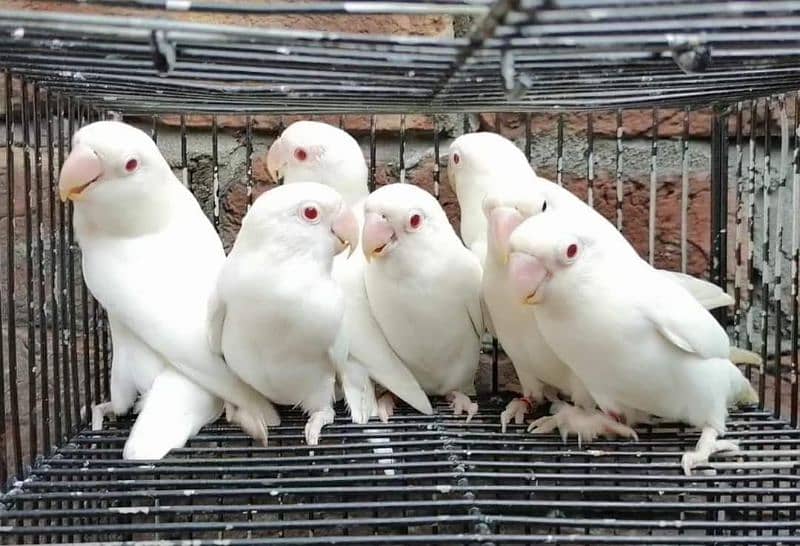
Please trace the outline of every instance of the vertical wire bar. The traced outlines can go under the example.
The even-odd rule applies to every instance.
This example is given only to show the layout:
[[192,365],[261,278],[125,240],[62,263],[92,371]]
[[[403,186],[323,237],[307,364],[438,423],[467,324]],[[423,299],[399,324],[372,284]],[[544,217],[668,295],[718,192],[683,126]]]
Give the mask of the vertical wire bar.
[[[89,310],[87,286],[83,280],[81,267],[79,275],[80,285],[81,332],[83,395],[81,407],[84,415],[88,418],[91,414],[91,402],[94,398],[92,392],[91,364],[90,359],[91,355],[89,325]],[[86,124],[88,115],[88,107],[79,104],[78,115],[78,129]],[[81,252],[78,245],[73,245],[73,252],[77,253]],[[81,264],[82,258],[78,258],[77,263]]]
[[31,154],[30,111],[28,82],[24,78],[20,78],[21,92],[21,108],[24,191],[24,199],[25,261],[25,293],[27,332],[27,350],[28,440],[28,451],[29,455],[27,464],[31,464],[38,451],[38,442],[37,425],[39,418],[36,406],[37,392],[36,383],[36,337],[34,309],[35,301],[33,275],[34,266],[33,213],[34,204],[33,199]]
[[590,207],[594,208],[594,143],[593,120],[593,115],[590,111],[587,115],[587,141],[586,160],[587,192],[587,202]]
[[151,126],[151,138],[156,145],[158,142],[158,115],[152,115]]
[[434,115],[433,122],[433,149],[434,147],[433,156],[433,170],[432,174],[433,178],[433,187],[434,195],[438,202],[440,195],[440,169],[439,158],[440,148],[439,127],[437,118]]
[[189,188],[188,156],[187,145],[186,122],[186,118],[184,114],[181,114],[180,119],[180,143],[181,165],[182,182],[185,187]]
[[405,183],[406,181],[405,150],[406,128],[406,123],[405,114],[400,114],[400,131],[399,136],[400,140],[399,145],[399,183]]
[[532,159],[532,141],[531,126],[532,116],[529,112],[524,115],[525,129],[525,154],[528,161],[530,163]]
[[219,176],[218,153],[218,129],[217,118],[216,115],[212,117],[212,158],[213,176],[212,181],[213,185],[212,189],[213,203],[213,223],[216,230],[219,231],[220,223],[220,187]]
[[[6,88],[6,146],[7,206],[7,300],[8,362],[9,411],[11,419],[11,441],[14,458],[14,475],[20,479],[22,475],[21,437],[18,396],[16,340],[15,275],[16,271],[15,260],[15,205],[14,136],[13,102],[12,98],[13,88],[12,74],[10,70],[6,70],[5,80]],[[6,436],[6,447],[8,441]]]
[[[64,427],[62,440],[66,439],[72,429],[72,422],[70,410],[72,406],[71,397],[72,390],[69,385],[69,368],[70,362],[69,349],[69,333],[68,329],[69,315],[67,293],[67,235],[66,237],[68,207],[66,203],[59,202],[59,255],[57,259],[59,276],[58,283],[61,317],[58,335],[60,340],[63,366],[62,371],[63,404],[62,411],[64,417],[63,421]],[[59,171],[65,160],[64,139],[64,105],[63,96],[59,93],[57,97],[57,135],[58,159]]]
[[32,115],[34,122],[34,152],[37,222],[36,236],[37,244],[36,261],[38,265],[37,274],[37,302],[39,333],[40,369],[42,448],[42,454],[48,454],[51,444],[50,419],[49,402],[49,370],[47,306],[45,284],[46,286],[45,239],[45,216],[43,195],[46,190],[43,186],[43,178],[41,120],[40,89],[37,84],[33,84],[33,110]]
[[[750,104],[750,121],[748,146],[749,150],[749,157],[747,191],[748,198],[747,207],[747,233],[746,274],[748,302],[745,316],[746,340],[746,347],[751,349],[754,330],[754,298],[755,260],[754,256],[755,242],[755,215],[756,173],[756,143],[757,101],[753,100]],[[748,381],[752,381],[752,368],[748,367],[747,372]]]
[[[6,433],[6,424],[5,375],[6,369],[3,348],[3,339],[2,330],[0,330],[0,393],[3,393],[0,397],[0,488],[5,489],[7,484],[9,467],[8,460],[8,443]],[[4,74],[4,78],[6,97],[4,123],[6,136],[7,172],[6,182],[11,188],[11,177],[12,171],[8,167],[8,162],[11,157],[10,148],[11,145],[8,136],[11,130],[10,90],[9,92],[11,74],[7,69]],[[2,297],[0,297],[0,323],[2,320]],[[12,245],[10,237],[7,237],[6,245]],[[11,341],[11,331],[9,328],[9,333],[8,340]],[[9,351],[9,361],[11,354]]]
[[247,211],[252,206],[253,200],[253,176],[252,161],[253,147],[252,142],[253,130],[253,122],[252,117],[248,115],[246,118],[245,145],[246,157],[246,191]]
[[[91,294],[89,299],[90,309],[90,329],[92,337],[92,351],[91,355],[92,367],[92,376],[93,380],[92,384],[93,392],[92,405],[89,406],[89,411],[94,405],[105,401],[105,396],[101,387],[101,379],[102,371],[101,366],[100,343],[100,332],[101,326],[100,322],[99,303]],[[86,414],[91,419],[91,411]]]
[[623,177],[623,144],[624,132],[622,110],[618,109],[616,113],[616,138],[615,159],[616,203],[616,224],[619,231],[623,230],[623,202],[624,198]]
[[681,210],[680,239],[681,261],[681,272],[686,273],[688,264],[688,233],[689,181],[689,134],[690,110],[688,106],[684,111],[683,131],[680,138],[681,160]]
[[[711,280],[725,291],[727,286],[727,235],[728,173],[728,139],[727,135],[728,115],[724,110],[715,107],[712,120],[711,194]],[[714,309],[712,313],[724,326],[727,318],[727,308]]]
[[[80,373],[78,365],[77,318],[77,302],[75,268],[76,262],[75,255],[77,246],[74,239],[74,228],[73,224],[74,206],[70,200],[68,218],[68,285],[69,289],[68,296],[68,305],[70,314],[69,327],[70,362],[70,375],[73,392],[72,398],[73,422],[74,431],[81,421],[80,404],[81,400],[80,383]],[[77,129],[77,118],[80,105],[77,99],[68,97],[68,128],[69,150],[72,151],[72,137]]]
[[774,285],[775,327],[774,348],[775,358],[774,413],[778,418],[782,417],[782,338],[783,320],[782,303],[783,289],[782,285],[783,253],[783,239],[784,235],[783,216],[784,211],[783,202],[783,194],[787,184],[787,177],[789,141],[789,125],[788,114],[786,110],[786,98],[783,94],[779,99],[779,107],[781,138],[780,184],[776,191],[776,225],[774,259]]
[[101,321],[102,325],[101,338],[101,348],[103,363],[102,385],[105,396],[104,401],[110,401],[110,383],[111,361],[113,350],[110,335],[110,327],[107,312],[101,308]]
[[761,303],[762,307],[761,318],[762,337],[761,342],[761,357],[764,364],[759,371],[759,399],[764,405],[765,387],[765,366],[767,362],[768,352],[768,334],[770,299],[770,280],[771,276],[770,267],[769,229],[771,218],[770,193],[771,175],[770,171],[771,165],[770,136],[771,126],[770,122],[771,112],[771,99],[767,98],[765,102],[764,115],[764,169],[762,179],[763,215],[762,220],[762,255],[761,260],[762,270]]
[[[94,396],[92,400],[95,404],[106,401],[106,398],[101,389],[101,377],[102,373],[100,354],[100,331],[101,327],[100,320],[99,303],[91,293],[89,296],[91,323],[92,345],[92,358],[93,390]],[[99,110],[93,110],[93,117],[88,121],[95,122],[101,119]],[[91,412],[87,412],[87,417],[91,418]]]
[[656,212],[657,190],[657,173],[658,133],[658,110],[654,108],[652,112],[652,127],[651,150],[650,173],[649,211],[648,230],[648,260],[650,265],[654,265],[655,259]]
[[60,443],[63,435],[61,385],[62,387],[61,371],[62,361],[60,333],[61,321],[59,294],[59,249],[60,231],[57,217],[59,196],[55,179],[55,164],[53,118],[53,114],[50,91],[46,91],[45,98],[45,109],[47,117],[46,134],[47,156],[47,176],[49,208],[49,219],[50,229],[49,234],[50,256],[50,305],[52,326],[50,335],[53,367],[53,414],[54,444]]
[[792,197],[792,262],[791,273],[792,277],[791,292],[792,323],[791,332],[791,410],[790,419],[792,427],[797,427],[800,410],[798,402],[798,375],[800,371],[800,351],[799,347],[800,319],[800,91],[795,96],[794,108],[795,112],[794,124],[795,128]]
[[368,189],[370,193],[375,190],[376,180],[376,167],[377,169],[376,160],[376,115],[370,115],[370,134],[369,155],[370,159],[369,164],[369,172]]
[[734,305],[734,345],[739,346],[742,339],[743,316],[742,312],[743,290],[743,262],[744,258],[743,245],[744,213],[745,215],[744,200],[743,158],[743,103],[739,102],[736,106],[736,124],[735,129],[736,133],[735,146],[736,155],[735,162],[736,190],[735,245]]
[[556,154],[557,158],[557,164],[556,168],[557,174],[556,181],[559,186],[563,186],[563,176],[564,160],[563,156],[564,134],[564,114],[560,112],[557,123],[557,150]]

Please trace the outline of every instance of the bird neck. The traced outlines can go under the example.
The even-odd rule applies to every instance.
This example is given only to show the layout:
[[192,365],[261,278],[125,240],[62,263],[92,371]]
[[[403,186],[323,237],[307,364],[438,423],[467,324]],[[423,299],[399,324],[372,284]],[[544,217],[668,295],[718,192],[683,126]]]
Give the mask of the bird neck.
[[132,199],[102,199],[76,202],[74,208],[76,231],[86,233],[90,232],[115,237],[136,237],[158,232],[177,220],[181,210],[181,200],[176,198],[174,188],[167,186],[162,191],[138,192]]

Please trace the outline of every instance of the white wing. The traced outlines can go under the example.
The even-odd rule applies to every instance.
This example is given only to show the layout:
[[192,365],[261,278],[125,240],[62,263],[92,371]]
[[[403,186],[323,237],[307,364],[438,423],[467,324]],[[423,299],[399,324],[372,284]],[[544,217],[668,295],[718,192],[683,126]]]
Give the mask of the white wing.
[[657,270],[668,278],[682,286],[691,293],[694,298],[705,308],[709,310],[720,307],[732,305],[735,302],[733,298],[718,286],[710,282],[679,272],[663,270]]
[[638,307],[645,316],[667,340],[684,351],[697,354],[703,358],[729,358],[730,350],[729,340],[725,331],[708,311],[687,291],[664,275],[656,273],[644,279],[649,293],[646,302],[642,302]]

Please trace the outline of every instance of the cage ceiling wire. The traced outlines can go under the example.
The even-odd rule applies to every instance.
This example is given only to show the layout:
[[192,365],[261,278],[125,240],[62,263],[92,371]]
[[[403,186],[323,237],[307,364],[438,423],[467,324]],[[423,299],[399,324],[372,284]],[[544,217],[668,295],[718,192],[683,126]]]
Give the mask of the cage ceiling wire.
[[[689,0],[672,2],[585,0],[326,2],[230,5],[225,3],[163,0],[94,1],[85,3],[133,9],[133,15],[120,16],[0,9],[0,64],[55,91],[65,91],[95,106],[132,112],[291,112],[295,113],[526,110],[549,108],[576,109],[611,107],[675,106],[738,100],[800,88],[800,1],[758,1],[728,2]],[[356,14],[465,15],[472,17],[472,29],[463,37],[387,36],[203,24],[158,17],[154,7],[176,12],[212,12],[254,15],[303,14],[352,15]]]

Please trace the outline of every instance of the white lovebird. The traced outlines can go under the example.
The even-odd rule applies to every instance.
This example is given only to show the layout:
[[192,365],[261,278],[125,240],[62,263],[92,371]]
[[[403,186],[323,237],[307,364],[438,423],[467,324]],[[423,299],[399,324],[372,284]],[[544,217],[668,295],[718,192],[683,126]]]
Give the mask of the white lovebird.
[[[536,175],[522,152],[509,140],[494,133],[479,132],[463,135],[454,140],[449,151],[448,178],[458,197],[462,219],[462,237],[467,245],[474,250],[483,264],[486,254],[487,219],[481,206],[490,192],[497,202],[514,207],[525,217],[540,212],[543,201],[550,210],[556,210],[561,214],[570,214],[574,219],[592,227],[632,254],[637,252],[615,226],[575,195],[558,185]],[[707,309],[711,309],[732,304],[734,299],[714,284],[682,273],[658,269],[661,274],[684,287]],[[730,347],[731,358],[737,363],[760,364],[761,358],[753,352]],[[518,422],[530,406],[524,398],[511,401],[507,409]],[[493,321],[491,314],[487,312],[489,320]],[[631,418],[632,414],[628,412],[626,417]]]
[[245,215],[240,232],[221,272],[211,307],[211,345],[220,350],[229,366],[250,385],[277,404],[301,407],[310,415],[304,431],[308,445],[317,445],[322,426],[333,422],[334,385],[336,369],[347,356],[348,347],[347,334],[343,327],[344,302],[341,289],[330,275],[334,256],[349,246],[355,246],[358,236],[357,222],[351,210],[335,190],[317,183],[297,183],[277,187],[261,195]]
[[368,171],[362,152],[356,140],[346,132],[334,126],[320,122],[303,120],[290,124],[272,144],[267,155],[267,168],[274,180],[287,183],[313,181],[327,185],[338,191],[351,207],[369,194],[367,186]]
[[411,371],[427,394],[449,396],[456,416],[466,411],[468,420],[477,412],[477,405],[467,397],[474,392],[474,377],[479,360],[480,338],[483,328],[480,299],[481,269],[476,257],[462,245],[441,206],[433,196],[421,188],[407,184],[391,184],[374,191],[365,203],[365,220],[362,237],[362,250],[369,262],[364,273],[367,296],[374,315],[390,345]]
[[[376,415],[386,422],[393,411],[393,406],[385,403],[390,397],[382,397],[383,404],[378,405],[372,380],[391,392],[422,413],[431,414],[433,410],[427,397],[411,373],[390,346],[374,317],[367,298],[363,275],[366,262],[359,246],[351,256],[341,252],[334,260],[333,276],[343,289],[345,300],[345,327],[349,335],[349,354],[347,360],[341,363],[338,376],[354,423],[363,424]],[[360,231],[363,225],[363,205],[368,193],[368,170],[363,154],[356,140],[343,130],[321,122],[299,121],[290,125],[273,144],[268,153],[268,167],[273,178],[289,184],[311,180],[332,187],[341,193],[352,209],[357,219]]]
[[[112,410],[116,413],[128,411],[138,393],[146,393],[162,366],[172,366],[197,385],[226,401],[228,416],[259,441],[266,442],[266,425],[279,423],[279,416],[270,402],[236,376],[219,356],[212,353],[208,344],[208,301],[225,258],[220,239],[193,196],[178,180],[152,140],[141,130],[121,122],[103,121],[85,126],[74,134],[72,151],[62,167],[59,185],[62,200],[70,199],[74,205],[74,230],[82,251],[82,265],[86,285],[108,313],[114,352],[111,377],[111,404],[98,407],[93,416],[93,421]],[[207,393],[197,392],[199,408],[207,407]]]
[[726,432],[727,408],[732,405],[757,403],[757,394],[737,367],[727,358],[729,343],[726,333],[711,315],[685,290],[657,272],[642,259],[627,252],[583,226],[571,222],[569,217],[549,211],[528,219],[515,229],[510,239],[509,275],[518,299],[533,308],[541,332],[553,351],[577,373],[603,411],[619,412],[627,407],[664,418],[688,423],[703,430],[695,450],[683,454],[682,465],[685,473],[690,474],[692,468],[707,461],[710,454],[718,451],[736,449],[736,443],[717,439]]
[[[487,253],[483,268],[482,293],[487,308],[492,318],[496,334],[513,364],[521,385],[523,397],[512,400],[501,414],[501,424],[503,432],[511,421],[521,424],[526,414],[544,400],[556,401],[558,391],[569,397],[578,408],[565,404],[556,404],[554,415],[540,418],[530,424],[528,431],[547,433],[558,427],[564,438],[571,433],[577,434],[579,444],[609,433],[636,439],[636,432],[629,427],[596,410],[596,405],[593,398],[577,375],[557,356],[544,339],[539,329],[532,309],[519,301],[510,281],[507,265],[509,239],[514,229],[522,223],[525,216],[533,215],[533,208],[544,209],[547,204],[541,195],[535,194],[525,204],[527,208],[522,212],[511,202],[504,201],[497,191],[490,191],[484,202],[484,212],[488,220],[487,237]],[[630,424],[634,419],[626,412]]]

